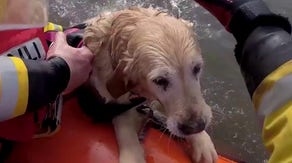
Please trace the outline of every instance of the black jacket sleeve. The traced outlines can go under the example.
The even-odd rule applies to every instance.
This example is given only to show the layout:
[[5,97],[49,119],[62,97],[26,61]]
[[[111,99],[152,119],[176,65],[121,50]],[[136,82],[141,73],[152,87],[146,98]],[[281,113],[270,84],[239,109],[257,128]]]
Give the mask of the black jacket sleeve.
[[275,70],[280,66],[286,62],[292,59],[292,43],[290,34],[281,28],[270,26],[262,26],[255,29],[248,37],[243,47],[242,51],[237,51],[237,59],[241,69],[244,78],[249,92],[251,96],[255,90],[264,79],[268,75]]
[[47,61],[45,61],[23,60],[27,68],[28,73],[29,85],[29,93],[28,104],[26,112],[30,112],[35,110],[42,106],[51,102],[66,88],[70,78],[70,70],[67,64],[61,57],[55,57]]

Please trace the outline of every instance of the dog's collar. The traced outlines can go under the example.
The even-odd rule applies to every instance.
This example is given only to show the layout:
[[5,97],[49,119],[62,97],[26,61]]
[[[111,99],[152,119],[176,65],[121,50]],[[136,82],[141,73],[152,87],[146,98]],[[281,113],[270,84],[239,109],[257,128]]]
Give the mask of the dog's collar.
[[79,103],[83,111],[95,121],[98,122],[111,122],[113,118],[123,113],[144,103],[146,99],[144,99],[138,96],[132,96],[132,97],[129,104],[119,104],[114,102],[114,101],[110,102],[106,102],[105,98],[101,96],[97,90],[91,84],[87,82],[77,89],[76,92]]

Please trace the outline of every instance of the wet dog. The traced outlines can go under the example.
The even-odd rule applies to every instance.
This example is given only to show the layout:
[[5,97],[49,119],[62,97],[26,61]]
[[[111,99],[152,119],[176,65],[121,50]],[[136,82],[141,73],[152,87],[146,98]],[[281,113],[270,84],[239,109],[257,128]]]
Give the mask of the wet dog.
[[[94,62],[94,68],[90,79],[90,83],[107,102],[123,104],[129,103],[129,100],[133,94],[146,98],[147,102],[158,101],[160,105],[155,105],[154,109],[161,111],[166,117],[167,129],[173,134],[185,138],[193,146],[191,155],[194,162],[217,162],[217,155],[214,146],[209,136],[205,130],[211,120],[212,116],[211,109],[206,103],[202,95],[200,85],[200,77],[203,65],[203,60],[197,40],[191,23],[185,20],[176,18],[164,12],[150,8],[133,7],[125,10],[105,13],[87,21],[87,25],[84,35],[84,43],[96,56]],[[119,147],[119,159],[121,163],[141,163],[145,162],[143,149],[138,140],[137,131],[140,129],[143,119],[136,111],[132,109],[114,118],[113,123]]]

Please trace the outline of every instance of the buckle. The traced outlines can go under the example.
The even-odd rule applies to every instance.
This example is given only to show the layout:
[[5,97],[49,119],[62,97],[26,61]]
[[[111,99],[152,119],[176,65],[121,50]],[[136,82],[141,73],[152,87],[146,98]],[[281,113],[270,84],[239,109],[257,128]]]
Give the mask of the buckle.
[[150,127],[151,123],[153,120],[153,110],[149,107],[145,105],[142,105],[138,107],[137,106],[136,111],[139,113],[144,115],[145,117],[146,115],[145,120],[142,125],[138,132],[138,137],[139,141],[141,141],[142,142],[145,138],[147,132]]
[[54,134],[59,130],[61,123],[61,118],[63,106],[63,97],[60,95],[58,95],[55,101],[47,105],[46,110],[47,110],[46,115],[42,122],[41,123],[37,132],[34,136],[34,138],[39,138],[46,137],[50,136]]
[[179,140],[184,140],[184,138],[171,134],[171,132],[167,129],[167,125],[166,123],[167,119],[165,115],[159,111],[158,107],[161,107],[159,106],[160,104],[156,101],[154,101],[147,105],[142,105],[136,108],[136,111],[140,114],[145,117],[145,121],[143,122],[142,126],[138,132],[138,135],[139,141],[143,141],[144,140],[146,135],[149,128],[153,128],[158,130],[162,132],[164,134],[168,135],[172,138]]

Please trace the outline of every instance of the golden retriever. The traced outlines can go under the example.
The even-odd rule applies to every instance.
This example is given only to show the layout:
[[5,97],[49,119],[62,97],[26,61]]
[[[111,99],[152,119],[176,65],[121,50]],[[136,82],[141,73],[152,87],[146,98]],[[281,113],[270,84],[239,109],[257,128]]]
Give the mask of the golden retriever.
[[[201,93],[200,82],[200,75],[202,70],[203,62],[199,46],[192,28],[192,23],[185,20],[176,18],[164,12],[152,8],[133,7],[119,11],[104,13],[99,16],[87,21],[87,25],[84,35],[84,43],[96,55],[94,63],[94,68],[90,80],[91,83],[101,96],[105,98],[106,102],[129,103],[129,99],[132,93],[147,98],[148,102],[155,100],[162,104],[154,109],[160,109],[165,115],[167,119],[167,127],[170,132],[175,135],[186,138],[191,144],[193,148],[191,155],[194,162],[206,162],[215,163],[217,160],[217,153],[211,140],[205,129],[211,121],[212,115],[210,107],[207,105]],[[142,119],[138,114],[134,108],[112,119],[119,147],[119,159],[120,163],[141,163],[145,162],[143,149],[139,142],[137,133],[142,123]]]

